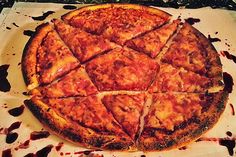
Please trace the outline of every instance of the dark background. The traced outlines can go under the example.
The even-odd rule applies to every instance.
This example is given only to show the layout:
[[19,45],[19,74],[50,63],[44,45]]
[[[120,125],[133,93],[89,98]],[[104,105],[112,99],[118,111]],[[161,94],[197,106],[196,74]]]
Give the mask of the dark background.
[[165,7],[170,7],[177,8],[181,7],[190,8],[199,8],[207,6],[209,6],[213,8],[222,8],[232,10],[236,10],[236,0],[0,0],[0,12],[5,7],[11,7],[14,3],[14,1],[29,2],[43,2],[48,3],[46,2],[63,3],[71,4],[82,3],[135,3],[147,5],[151,5]]

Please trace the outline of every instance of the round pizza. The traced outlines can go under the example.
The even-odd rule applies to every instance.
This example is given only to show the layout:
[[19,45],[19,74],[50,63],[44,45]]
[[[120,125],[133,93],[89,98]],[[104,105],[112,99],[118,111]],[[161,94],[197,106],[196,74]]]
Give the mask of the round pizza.
[[224,85],[222,81],[222,65],[216,50],[207,38],[190,24],[182,22],[178,19],[172,19],[171,15],[158,9],[139,5],[127,4],[104,4],[84,7],[70,12],[64,15],[59,19],[54,19],[37,27],[36,32],[30,39],[25,47],[22,59],[22,71],[31,98],[25,101],[26,105],[42,124],[53,132],[66,139],[86,148],[97,148],[107,150],[121,150],[132,151],[136,150],[149,151],[157,151],[181,147],[197,139],[216,124],[225,108],[228,94],[224,89]]

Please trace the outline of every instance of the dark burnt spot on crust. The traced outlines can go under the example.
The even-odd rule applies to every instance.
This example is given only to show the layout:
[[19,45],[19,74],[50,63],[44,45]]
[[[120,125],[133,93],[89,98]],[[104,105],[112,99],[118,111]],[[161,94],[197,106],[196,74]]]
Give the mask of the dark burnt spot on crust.
[[148,137],[150,141],[145,143],[145,139],[144,141],[141,140],[139,144],[139,148],[143,150],[163,150],[172,148],[177,147],[190,142],[191,140],[196,139],[205,132],[214,126],[214,124],[218,121],[219,117],[222,113],[224,110],[227,98],[228,98],[228,93],[223,91],[222,91],[218,93],[210,94],[213,98],[211,103],[216,105],[209,105],[209,109],[205,112],[204,111],[200,117],[196,116],[184,122],[177,126],[176,126],[174,131],[164,130],[166,129],[145,128],[145,129],[142,133],[142,135],[144,139]]
[[93,145],[96,147],[102,147],[106,141],[105,140],[101,138],[97,138],[96,140],[92,140],[91,143]]
[[[206,93],[205,94],[201,94],[200,97],[201,101],[202,99],[201,104],[201,108],[202,106],[201,112],[204,113],[202,112],[207,112],[211,105],[214,98],[213,98],[212,94]],[[207,100],[204,99],[205,97],[206,99]]]
[[167,147],[165,142],[163,141],[165,140],[158,140],[158,143],[156,143],[153,145],[147,145],[146,148],[148,150],[153,150],[157,149],[158,150],[162,150]]
[[40,107],[39,107],[32,102],[32,100],[25,100],[24,103],[34,115],[41,123],[46,124],[46,126],[47,126],[52,130],[58,133],[60,132],[60,131],[52,120],[44,113],[43,112]]
[[[161,134],[163,134],[169,136],[173,135],[180,130],[182,130],[186,128],[188,126],[192,124],[200,124],[201,122],[199,118],[195,116],[191,117],[193,118],[188,119],[188,120],[183,122],[178,125],[175,126],[173,132],[172,130],[168,130],[164,128],[145,128],[145,130],[146,131],[142,132],[148,136],[155,137],[157,133],[157,132]],[[188,132],[184,133],[187,134],[187,133]]]
[[224,111],[226,105],[225,104],[228,98],[229,93],[225,91],[224,91],[221,96],[220,98],[219,95],[216,99],[220,101],[217,103],[217,112],[221,113],[222,112]]
[[101,136],[102,137],[94,137],[87,140],[86,142],[91,145],[95,147],[100,147],[101,148],[102,147],[107,143],[112,141],[114,139],[105,139],[105,138]]
[[76,142],[80,142],[79,143],[83,142],[83,138],[78,134],[73,132],[72,130],[74,129],[71,128],[68,128],[64,129],[60,132],[62,135],[67,137],[67,138]]
[[28,74],[28,70],[27,66],[25,62],[25,58],[27,57],[29,48],[33,43],[34,38],[40,34],[40,30],[47,26],[48,25],[50,24],[48,23],[44,23],[40,25],[36,28],[36,33],[33,34],[28,41],[24,48],[21,60],[21,64],[22,62],[21,66],[23,77],[25,84],[28,85],[31,83],[31,78],[34,74],[31,74],[31,76]]
[[106,146],[107,149],[112,150],[118,150],[129,149],[125,147],[127,147],[124,143],[118,142],[114,143],[110,143],[107,145]]
[[164,142],[166,143],[166,147],[171,147],[177,144],[178,142],[173,139],[174,140],[170,140],[168,139]]

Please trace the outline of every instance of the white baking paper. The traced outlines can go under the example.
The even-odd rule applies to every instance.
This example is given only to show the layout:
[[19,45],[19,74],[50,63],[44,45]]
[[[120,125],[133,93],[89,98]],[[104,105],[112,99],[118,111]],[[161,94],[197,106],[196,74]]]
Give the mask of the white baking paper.
[[[15,148],[19,146],[19,144],[28,140],[31,132],[36,131],[45,130],[41,124],[31,113],[27,108],[25,108],[23,114],[18,117],[9,116],[8,110],[22,105],[24,100],[28,98],[22,94],[26,90],[21,71],[21,67],[20,65],[23,49],[29,38],[29,37],[23,34],[24,30],[34,30],[36,26],[44,22],[49,21],[53,18],[58,18],[69,10],[63,9],[63,4],[39,3],[28,3],[18,2],[11,8],[6,17],[0,16],[3,21],[0,28],[0,65],[9,64],[8,75],[7,79],[8,79],[11,85],[11,90],[8,92],[0,92],[0,128],[3,128],[0,132],[0,155],[2,151],[10,148],[12,155],[18,157],[23,156],[29,153],[33,153],[50,144],[54,146],[49,154],[50,157],[63,156],[80,156],[75,152],[86,150],[85,148],[79,147],[52,134],[47,138],[34,141],[30,141],[29,148],[15,150]],[[200,19],[200,22],[194,24],[193,26],[200,30],[205,35],[221,39],[221,41],[213,43],[218,52],[223,51],[227,51],[236,56],[236,12],[219,9],[204,8],[198,9],[183,9],[159,8],[173,15],[173,19],[179,16],[183,19],[191,17]],[[132,152],[130,153],[124,152],[98,151],[93,153],[111,157],[116,157],[120,156],[125,157],[139,157],[142,155],[153,157],[175,157],[179,156],[194,157],[206,157],[204,156],[224,157],[229,156],[227,148],[223,146],[219,145],[217,141],[200,141],[187,145],[187,149],[183,150],[175,149],[169,151],[145,153],[143,152]],[[236,137],[236,116],[232,115],[232,109],[230,103],[236,110],[236,86],[234,86],[233,91],[230,95],[225,111],[219,121],[213,129],[206,133],[203,137],[215,138],[222,138],[227,137],[226,132],[229,131],[233,133],[232,137]],[[16,141],[12,144],[8,144],[5,142],[6,136],[3,132],[4,129],[9,127],[12,123],[17,121],[22,122],[20,128],[15,130],[19,135]],[[229,73],[233,78],[236,84],[236,63],[220,55],[221,60],[223,64],[223,71]],[[49,16],[43,21],[34,21],[30,16],[39,16],[47,11],[55,11],[55,13]],[[64,143],[60,151],[55,150],[55,147],[60,142]],[[235,155],[236,148],[233,150]],[[80,7],[83,5],[78,5],[76,6]]]

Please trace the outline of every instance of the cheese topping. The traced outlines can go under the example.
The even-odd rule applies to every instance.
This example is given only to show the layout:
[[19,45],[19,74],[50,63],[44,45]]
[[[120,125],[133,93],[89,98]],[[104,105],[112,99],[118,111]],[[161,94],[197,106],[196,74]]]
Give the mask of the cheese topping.
[[125,49],[118,48],[113,50],[107,54],[94,59],[86,65],[86,70],[88,74],[94,83],[98,88],[100,90],[110,91],[111,90],[146,90],[156,75],[159,69],[159,67],[157,63],[149,58],[145,55],[134,51]]
[[153,99],[153,103],[150,108],[148,115],[144,118],[146,122],[145,127],[157,128],[161,128],[173,131],[175,127],[191,118],[194,116],[199,116],[201,113],[201,108],[202,110],[201,104],[201,100],[198,94],[173,94],[170,93],[166,94],[155,94]]
[[38,58],[37,71],[40,75],[40,79],[42,83],[49,83],[55,79],[56,78],[66,73],[70,70],[74,68],[79,65],[79,64],[78,60],[74,57],[72,53],[63,43],[56,32],[52,31],[48,33],[48,34],[44,39],[41,45],[38,49],[37,58]]

